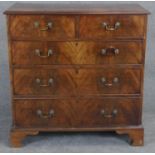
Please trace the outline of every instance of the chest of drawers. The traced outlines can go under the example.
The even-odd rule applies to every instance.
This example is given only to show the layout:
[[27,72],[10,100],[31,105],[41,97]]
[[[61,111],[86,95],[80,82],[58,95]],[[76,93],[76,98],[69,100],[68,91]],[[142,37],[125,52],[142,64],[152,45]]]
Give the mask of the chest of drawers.
[[119,134],[128,134],[133,145],[143,145],[142,109],[143,95],[143,75],[146,39],[147,16],[149,12],[137,4],[131,5],[107,5],[99,3],[74,3],[32,4],[23,4],[17,3],[6,11],[8,30],[10,69],[10,73],[12,89],[12,103],[13,123],[11,133],[11,142],[12,146],[17,147],[21,146],[22,140],[29,135],[36,135],[40,132],[51,131],[55,132],[60,131],[114,131]]

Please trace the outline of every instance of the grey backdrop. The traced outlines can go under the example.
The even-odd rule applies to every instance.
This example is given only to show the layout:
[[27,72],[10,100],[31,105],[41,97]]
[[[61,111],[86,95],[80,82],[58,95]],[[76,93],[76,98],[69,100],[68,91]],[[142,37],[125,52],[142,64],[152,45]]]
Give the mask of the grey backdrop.
[[[148,21],[148,34],[146,56],[145,78],[144,91],[144,99],[143,120],[143,124],[145,128],[145,143],[144,147],[130,147],[126,141],[126,137],[113,134],[99,133],[87,133],[83,134],[77,133],[75,134],[71,133],[69,134],[61,133],[56,134],[52,133],[45,134],[41,134],[37,136],[27,138],[24,142],[26,144],[21,148],[17,149],[13,148],[10,148],[9,143],[9,132],[11,125],[11,113],[10,90],[9,76],[8,63],[7,46],[6,25],[5,17],[2,12],[15,2],[0,2],[0,152],[155,152],[155,102],[155,82],[154,84],[155,78],[155,46],[155,2],[131,2],[134,3],[138,3],[140,4],[151,12]],[[129,2],[122,2],[125,3],[131,3]],[[116,3],[122,3],[121,1]]]

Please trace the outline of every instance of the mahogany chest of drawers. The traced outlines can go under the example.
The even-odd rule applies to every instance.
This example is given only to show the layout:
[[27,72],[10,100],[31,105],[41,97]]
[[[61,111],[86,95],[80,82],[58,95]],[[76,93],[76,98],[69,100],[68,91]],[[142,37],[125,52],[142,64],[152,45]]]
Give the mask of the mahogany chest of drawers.
[[143,145],[142,109],[143,99],[143,83],[144,63],[146,39],[147,15],[150,13],[140,6],[135,4],[125,5],[126,4],[118,5],[107,5],[99,3],[90,4],[80,3],[36,4],[17,4],[5,11],[7,17],[9,49],[10,71],[12,90],[12,101],[13,123],[11,133],[11,142],[12,146],[17,147],[21,146],[22,140],[28,135],[36,135],[40,132],[51,131],[55,132],[60,131],[114,131],[119,134],[128,134],[133,145]]

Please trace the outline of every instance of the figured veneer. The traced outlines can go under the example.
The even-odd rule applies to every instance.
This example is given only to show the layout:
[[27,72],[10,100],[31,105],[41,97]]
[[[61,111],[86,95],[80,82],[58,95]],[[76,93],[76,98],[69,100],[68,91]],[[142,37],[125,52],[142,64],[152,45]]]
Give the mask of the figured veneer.
[[[78,128],[86,128],[113,127],[118,126],[135,125],[139,125],[141,122],[141,98],[118,98],[116,101],[116,98],[90,99],[76,99],[70,98],[72,99],[54,99],[42,100],[44,99],[36,100],[14,100],[15,114],[15,126],[18,128],[42,128],[46,127],[51,128]],[[54,113],[49,113],[52,111]],[[39,113],[40,110],[40,115]]]
[[[28,42],[20,41],[14,41],[12,44],[13,64],[16,65],[47,65],[58,64],[62,65],[71,64],[142,64],[143,62],[143,42],[141,41],[134,41],[120,42],[116,41],[110,42],[95,42],[91,41],[71,42],[55,42],[57,43],[49,42],[34,42],[26,41]],[[38,50],[39,54],[35,52]],[[51,54],[49,53],[51,50]]]
[[[56,69],[15,69],[14,72],[14,95],[45,95],[43,96],[51,95],[62,96],[91,95],[115,94],[140,94],[141,92],[140,82],[139,80],[141,76],[141,69],[129,69],[125,68],[125,69],[116,68],[96,69],[92,68],[88,69],[79,69],[70,68]],[[50,85],[50,79],[52,79],[52,83]],[[40,80],[37,83],[37,79]]]
[[[113,38],[119,39],[130,38],[134,39],[135,38],[141,38],[141,39],[145,38],[145,20],[146,16],[142,16],[132,15],[133,16],[127,15],[101,15],[96,16],[92,15],[94,16],[81,16],[79,23],[80,30],[80,37],[90,39],[88,38],[100,39],[104,38],[108,40],[109,39]],[[117,22],[121,25],[117,27],[119,28],[115,28],[115,24],[117,24]],[[109,28],[109,31],[108,29],[104,24],[105,22]]]
[[43,16],[45,15],[39,16],[27,16],[23,15],[25,16],[10,16],[10,35],[11,39],[22,39],[20,40],[28,39],[32,39],[36,40],[41,39],[41,40],[45,39],[49,40],[62,39],[64,38],[65,40],[66,38],[73,39],[75,36],[75,18],[71,16]]

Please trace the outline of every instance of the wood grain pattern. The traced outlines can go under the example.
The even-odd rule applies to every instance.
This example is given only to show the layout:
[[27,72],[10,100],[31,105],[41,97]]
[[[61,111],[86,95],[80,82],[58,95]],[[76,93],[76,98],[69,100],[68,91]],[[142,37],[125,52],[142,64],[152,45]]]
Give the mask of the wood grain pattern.
[[[49,42],[31,42],[17,41],[19,42],[14,41],[13,43],[12,41],[13,64],[16,65],[43,65],[64,64],[62,65],[69,64],[142,64],[143,62],[143,42],[139,41],[135,41],[119,42],[118,41],[112,42],[95,42],[89,41],[81,42],[83,41],[73,42],[55,42],[57,43]],[[48,50],[51,49],[53,53],[52,54],[52,55],[46,58],[40,58],[35,52],[36,48],[40,50],[41,55],[46,56],[48,55]],[[116,54],[114,53],[114,49],[118,49],[120,53]],[[107,53],[104,55],[101,53],[103,49],[105,49]]]
[[47,15],[52,14],[69,14],[73,15],[78,14],[108,14],[106,15],[113,14],[149,14],[149,11],[148,11],[138,4],[116,4],[118,3],[111,4],[107,4],[100,2],[90,2],[92,3],[86,2],[81,2],[83,3],[75,2],[61,2],[57,3],[55,2],[51,2],[47,4],[45,3],[36,3],[38,4],[30,3],[17,3],[12,6],[3,13],[8,14],[15,14],[19,15],[24,14],[30,15],[35,14],[40,14],[38,15],[45,14]]
[[[53,40],[67,38],[73,39],[75,36],[75,18],[72,16],[49,16],[28,16],[24,15],[18,16],[14,15],[16,16],[10,16],[10,37],[13,39],[30,39],[36,40],[40,39],[45,40],[43,39],[49,40]],[[46,31],[42,31],[40,30],[47,27],[48,22],[52,22],[52,28]],[[35,27],[35,22],[39,22],[39,26],[37,27]]]
[[122,129],[116,130],[116,133],[121,134],[128,134],[128,137],[129,135],[131,145],[136,146],[143,146],[144,144],[144,129],[142,128],[137,128],[133,129]]
[[[14,100],[15,108],[15,123],[16,127],[29,128],[49,127],[56,128],[80,128],[101,127],[113,127],[118,126],[135,125],[139,125],[141,122],[141,111],[138,109],[141,109],[141,98],[118,98],[117,100],[114,98],[106,98],[102,99],[67,99],[59,100],[61,99],[55,100]],[[41,110],[44,114],[48,115],[48,114],[51,109],[54,110],[54,115],[50,118],[40,118],[37,114],[37,110]],[[118,114],[111,118],[105,117],[101,114],[101,110],[105,110],[105,114],[111,114],[114,109],[118,109]]]
[[[114,94],[140,94],[140,82],[139,80],[141,76],[141,70],[139,69],[118,69],[120,68],[113,69],[107,68],[109,69],[77,69],[67,68],[61,69],[62,68],[54,70],[44,69],[45,70],[39,69],[18,69],[14,70],[14,93],[17,95],[53,95],[64,96],[91,95]],[[38,85],[42,84],[48,84],[48,80],[53,77],[53,84],[47,87],[41,87]],[[38,78],[42,81],[38,84],[37,85],[36,80]],[[118,78],[118,82],[114,83],[114,78]],[[102,81],[103,76],[106,80],[107,81],[103,82]]]
[[[108,39],[111,38],[118,38],[116,39],[125,38],[144,38],[145,28],[144,30],[145,20],[145,16],[141,16],[133,15],[134,16],[126,15],[111,15],[107,16],[105,15],[95,16],[93,15],[89,16],[83,16],[85,15],[81,16],[79,24],[80,26],[80,30],[79,28],[80,34],[80,38],[85,38],[90,39],[88,38],[100,39],[104,38]],[[120,22],[121,25],[120,26],[117,30],[111,31],[106,30],[102,25],[103,22],[105,22],[109,24],[107,25],[114,26],[116,22]]]
[[22,143],[26,136],[30,136],[31,135],[32,136],[33,134],[33,136],[38,134],[40,132],[36,131],[18,131],[18,132],[14,130],[11,130],[10,137],[10,141],[11,147],[21,147],[22,145]]

